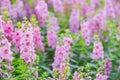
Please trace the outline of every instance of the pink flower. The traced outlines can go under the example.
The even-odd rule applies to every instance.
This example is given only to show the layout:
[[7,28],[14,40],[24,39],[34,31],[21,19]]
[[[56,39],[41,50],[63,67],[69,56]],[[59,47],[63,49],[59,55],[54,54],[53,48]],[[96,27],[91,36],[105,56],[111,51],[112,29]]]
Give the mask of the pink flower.
[[[62,80],[62,78],[68,79],[67,78],[67,77],[69,74],[69,72],[65,73],[64,72],[64,71],[68,65],[66,62],[66,58],[68,57],[70,48],[70,45],[72,41],[72,38],[70,37],[64,37],[62,42],[65,42],[63,44],[59,45],[56,46],[55,57],[54,56],[54,61],[52,65],[53,69],[57,69],[59,72],[64,74],[64,77],[63,75],[59,75],[59,79]],[[66,48],[66,46],[67,46],[67,47]]]
[[100,1],[98,0],[91,0],[91,6],[94,10],[95,8],[100,6]]
[[71,31],[75,32],[76,34],[79,30],[80,26],[80,19],[79,21],[80,14],[79,10],[73,9],[71,13],[70,20],[69,19],[69,24]]
[[94,42],[94,47],[92,55],[92,59],[96,60],[99,59],[103,59],[104,58],[104,54],[103,47],[101,42]]
[[97,73],[96,76],[95,80],[107,80],[108,76],[106,75],[100,74],[102,73]]
[[106,75],[110,75],[110,68],[112,67],[112,63],[111,63],[110,59],[105,59],[106,62],[105,67],[105,73]]
[[115,14],[114,7],[112,3],[112,0],[105,0],[105,4],[104,8],[106,16],[109,17],[115,18]]
[[34,40],[33,38],[34,42],[34,45],[37,50],[39,49],[43,51],[44,53],[45,49],[44,44],[42,41],[42,37],[40,32],[40,28],[38,27],[36,27],[33,29],[34,33],[33,31]]
[[85,41],[85,43],[87,46],[90,45],[91,34],[91,30],[89,28],[89,24],[90,23],[86,22],[82,24],[81,25],[81,32],[82,36]]
[[[36,56],[35,51],[34,42],[33,38],[34,40],[33,29],[29,23],[28,27],[27,25],[22,27],[23,32],[22,32],[21,36],[20,45],[20,54],[21,52],[20,56],[27,64],[34,63],[34,60]],[[27,27],[26,28],[26,29],[23,28]]]
[[58,12],[63,13],[64,11],[64,9],[62,0],[52,0],[54,9],[55,12],[60,13]]
[[16,28],[13,34],[14,38],[12,40],[13,45],[15,45],[15,51],[19,51],[20,49],[20,43],[22,35],[22,31],[21,30]]
[[13,34],[13,26],[12,22],[8,22],[2,21],[2,25],[1,25],[4,31],[4,33],[5,37],[9,39],[10,40],[12,40]]
[[1,3],[0,2],[1,8],[7,7],[9,10],[11,8],[11,4],[10,0],[2,0],[0,1]]
[[[1,53],[0,51],[0,57],[1,61],[5,59],[7,61],[5,62],[9,62],[12,61],[13,57],[12,56],[11,45],[5,37],[3,37],[0,41],[0,49]],[[0,35],[2,37],[4,35]]]
[[48,46],[54,48],[55,48],[55,46],[58,36],[57,38],[57,33],[59,29],[59,25],[56,17],[50,17],[50,19],[46,22],[48,22],[47,27],[47,34]]
[[80,78],[79,76],[80,74],[76,71],[75,70],[72,80],[84,80],[84,78]]
[[77,72],[75,72],[73,76],[73,79],[71,80],[80,80],[78,79],[79,77],[79,73]]
[[39,0],[41,1],[37,0],[36,1],[34,7],[36,15],[37,15],[37,18],[39,21],[40,26],[43,26],[46,18],[48,17],[48,7],[44,0]]
[[33,74],[35,75],[33,76],[37,78],[39,76],[38,72],[34,72]]

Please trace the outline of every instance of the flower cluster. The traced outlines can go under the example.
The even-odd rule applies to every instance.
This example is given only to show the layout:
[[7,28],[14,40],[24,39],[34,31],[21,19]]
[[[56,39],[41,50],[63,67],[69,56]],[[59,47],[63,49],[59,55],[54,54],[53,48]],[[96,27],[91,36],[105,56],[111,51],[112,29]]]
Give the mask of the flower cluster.
[[43,0],[38,1],[40,0],[36,0],[35,4],[34,5],[35,13],[37,16],[37,18],[39,21],[40,26],[44,26],[45,20],[48,16],[48,7],[45,1]]
[[91,32],[91,30],[89,28],[89,24],[90,23],[86,22],[82,24],[81,25],[81,33],[83,38],[84,38],[86,45],[90,45]]
[[96,60],[99,59],[104,59],[104,54],[103,47],[101,42],[96,42],[95,40],[94,45],[92,56],[92,59]]
[[82,78],[80,78],[80,76],[78,72],[75,72],[73,76],[72,80],[85,80]]
[[37,26],[36,25],[33,29],[33,36],[34,40],[33,38],[35,48],[36,50],[40,50],[39,49],[44,52],[45,50],[44,43],[42,42],[42,38],[40,30],[41,29]]
[[[72,38],[70,37],[64,37],[63,40],[63,44],[59,45],[56,46],[55,57],[54,56],[54,61],[52,65],[53,69],[57,69],[61,75],[59,75],[59,79],[62,80],[62,78],[68,79],[67,78],[69,74],[69,70],[68,72],[65,72],[66,69],[69,69],[69,67],[66,61],[66,60],[69,55],[70,45],[72,41]],[[67,66],[68,66],[68,67],[67,68]]]
[[20,50],[20,43],[22,36],[22,31],[20,29],[16,28],[13,33],[14,39],[13,37],[12,42],[15,47],[15,51],[19,52]]
[[105,59],[106,64],[105,65],[105,73],[106,75],[110,75],[110,68],[112,67],[112,63],[111,63],[110,59],[106,58],[108,59]]
[[6,62],[11,62],[13,58],[11,49],[11,45],[8,40],[5,36],[5,34],[4,36],[5,30],[3,30],[3,27],[7,27],[4,25],[2,25],[2,18],[0,16],[0,62],[3,62],[1,61],[6,60]]
[[12,22],[7,22],[2,20],[2,24],[1,24],[3,27],[5,37],[9,40],[12,40],[13,32],[13,26]]
[[36,54],[35,53],[35,47],[33,42],[34,42],[33,38],[34,39],[33,35],[34,37],[33,33],[33,29],[31,25],[32,24],[28,24],[28,26],[22,26],[21,32],[22,31],[20,43],[20,54],[21,52],[20,56],[27,64],[32,63],[34,62]]
[[112,2],[112,0],[105,0],[105,5],[104,10],[105,8],[105,14],[108,18],[109,17],[115,18],[115,13],[114,8]]
[[95,80],[107,80],[108,76],[106,75],[101,74],[103,73],[97,73],[96,76]]
[[69,24],[71,31],[75,32],[76,34],[79,30],[80,26],[80,19],[79,21],[80,14],[79,10],[73,9],[71,13],[70,19],[69,22],[71,24]]
[[64,9],[62,0],[52,0],[54,9],[55,12],[60,13],[58,12],[63,13],[64,11]]
[[56,17],[52,17],[47,21],[48,23],[47,28],[47,32],[48,46],[54,48],[55,48],[55,44],[57,40],[57,32],[59,29],[58,21]]
[[8,41],[8,39],[3,36],[5,35],[2,35],[1,29],[0,31],[0,52],[1,50],[0,55],[0,62],[3,62],[1,61],[6,60],[6,62],[11,62],[13,58],[11,49],[11,45]]

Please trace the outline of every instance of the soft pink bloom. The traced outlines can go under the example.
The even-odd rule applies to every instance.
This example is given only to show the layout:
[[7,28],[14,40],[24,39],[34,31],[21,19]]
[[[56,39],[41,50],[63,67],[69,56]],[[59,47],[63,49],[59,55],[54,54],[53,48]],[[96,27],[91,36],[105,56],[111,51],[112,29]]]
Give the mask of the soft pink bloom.
[[4,31],[4,33],[5,37],[9,39],[10,40],[12,40],[13,34],[13,26],[12,22],[8,22],[2,21],[1,25]]
[[[6,60],[7,63],[11,61],[12,61],[13,58],[11,49],[11,45],[8,40],[4,35],[3,32],[4,34],[4,30],[1,29],[3,29],[1,25],[0,26],[0,62],[3,62],[1,61]],[[0,20],[0,24],[1,22],[3,20]]]
[[71,31],[75,32],[76,34],[79,30],[80,26],[80,19],[79,21],[80,14],[79,10],[73,9],[71,13],[70,20],[69,19],[69,24]]
[[[20,56],[27,64],[32,63],[34,63],[34,60],[36,56],[35,51],[34,40],[32,39],[34,39],[33,35],[34,37],[33,32],[33,27],[32,29],[31,25],[27,25],[29,26],[23,26],[22,30],[23,28],[23,31],[21,35],[22,36],[20,42]],[[27,29],[24,29],[25,28]]]
[[80,75],[77,71],[75,71],[73,76],[72,80],[84,80],[84,78],[80,78],[79,74]]
[[112,1],[113,0],[105,0],[105,4],[104,8],[106,17],[110,17],[115,18],[115,14],[114,7]]
[[34,5],[35,13],[37,16],[37,18],[39,21],[40,26],[44,26],[45,20],[48,16],[48,7],[44,0],[36,0]]
[[47,34],[48,46],[54,48],[55,48],[55,45],[58,37],[57,36],[57,32],[59,29],[59,25],[56,17],[51,17],[48,21],[47,30]]
[[81,24],[81,32],[82,36],[85,41],[85,43],[87,46],[90,45],[91,33],[91,31],[89,27],[90,27],[88,22],[84,22],[86,23]]
[[94,46],[92,55],[92,59],[96,60],[99,59],[103,59],[104,58],[104,54],[103,47],[101,42],[94,42]]
[[34,40],[33,38],[34,42],[35,49],[39,50],[39,49],[43,51],[44,53],[45,49],[43,41],[42,43],[42,38],[40,30],[40,28],[36,26],[36,27],[33,28],[33,32],[34,30],[33,34]]
[[60,13],[58,12],[63,13],[64,11],[64,9],[62,0],[52,0],[54,9],[55,12]]
[[[63,40],[64,44],[62,45],[57,45],[56,48],[55,54],[54,61],[52,65],[53,69],[57,69],[60,73],[64,73],[65,68],[69,65],[66,64],[66,59],[69,54],[70,47],[72,40],[72,38],[70,37],[64,37]],[[59,74],[59,79],[62,80],[63,76],[65,78],[68,78],[66,77],[70,74],[69,73],[68,71],[64,76],[60,75]],[[67,47],[66,48],[66,46],[67,46]]]
[[14,38],[12,40],[13,45],[15,45],[15,51],[19,51],[20,49],[20,42],[22,35],[22,31],[21,30],[16,28],[13,34]]
[[100,74],[102,73],[97,73],[96,76],[95,80],[107,80],[108,76],[106,75]]
[[34,72],[33,74],[35,75],[33,76],[37,78],[39,76],[38,72]]
[[110,58],[109,60],[108,58],[104,60],[106,61],[105,68],[105,73],[106,75],[110,75],[110,69],[112,66],[112,61],[111,63]]

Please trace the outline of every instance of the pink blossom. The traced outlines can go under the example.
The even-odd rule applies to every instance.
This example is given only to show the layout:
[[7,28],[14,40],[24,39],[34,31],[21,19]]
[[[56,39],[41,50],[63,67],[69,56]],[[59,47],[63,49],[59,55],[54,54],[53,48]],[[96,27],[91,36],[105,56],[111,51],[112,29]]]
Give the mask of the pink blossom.
[[34,40],[33,38],[34,42],[34,45],[37,50],[39,50],[39,49],[43,51],[44,53],[45,49],[43,41],[42,43],[42,38],[40,30],[40,28],[36,26],[33,30],[34,31],[33,34]]
[[30,24],[27,26],[23,26],[22,30],[23,29],[26,27],[25,31],[24,29],[23,31],[21,35],[22,35],[20,42],[20,54],[21,52],[20,56],[27,64],[32,63],[33,63],[36,56],[35,51],[34,43],[33,42],[33,37],[34,39],[33,34],[33,29]]
[[106,75],[100,74],[102,73],[97,73],[96,76],[95,80],[107,80],[108,76]]
[[33,74],[35,75],[33,76],[37,78],[39,76],[38,72],[34,72]]
[[80,75],[77,71],[75,71],[73,76],[72,80],[84,80],[84,78],[80,78],[79,74]]
[[13,26],[12,22],[8,22],[2,21],[2,24],[1,25],[4,31],[4,33],[5,37],[9,39],[10,40],[12,40],[13,32]]
[[48,7],[44,0],[39,0],[41,1],[37,0],[35,2],[35,3],[34,7],[36,15],[37,15],[37,18],[39,21],[40,26],[43,26],[45,22],[45,20],[48,16]]
[[95,40],[94,45],[94,47],[92,55],[92,59],[96,60],[99,59],[103,59],[104,58],[104,54],[103,47],[101,42],[96,42]]
[[57,38],[57,32],[59,29],[59,27],[58,22],[56,17],[52,17],[46,22],[48,22],[47,29],[47,34],[48,46],[54,48],[55,48],[55,44],[57,40],[58,36]]
[[78,79],[79,77],[79,73],[77,72],[75,72],[73,76],[73,79],[71,80],[80,80]]
[[112,3],[112,0],[105,0],[105,4],[104,8],[106,16],[109,17],[115,18],[115,14],[114,7]]
[[15,51],[19,51],[20,49],[20,43],[22,35],[21,36],[22,32],[21,30],[16,28],[13,34],[14,38],[12,40],[13,45],[15,45]]
[[[59,75],[59,79],[62,80],[62,78],[67,78],[67,75],[69,75],[69,73],[68,71],[65,75],[64,72],[64,71],[68,65],[66,63],[66,59],[69,54],[70,47],[71,41],[72,43],[72,38],[70,37],[64,37],[63,42],[64,42],[62,46],[62,43],[61,45],[57,45],[56,48],[55,54],[54,61],[52,65],[53,69],[57,69],[59,72],[64,74],[64,77],[63,75]],[[67,47],[66,48],[66,46],[67,46]]]
[[6,62],[8,62],[12,61],[13,57],[12,56],[11,45],[8,41],[8,39],[4,36],[3,31],[0,25],[0,52],[1,50],[0,55],[0,62],[2,62],[5,58]]
[[109,60],[108,58],[104,60],[106,61],[105,68],[105,73],[106,75],[110,75],[110,69],[112,66],[112,62],[111,64],[110,58]]
[[80,19],[79,21],[80,14],[79,10],[73,9],[71,13],[70,20],[69,19],[69,24],[71,31],[75,32],[76,34],[79,30],[80,26]]
[[54,9],[55,12],[60,13],[58,12],[63,13],[64,11],[64,9],[62,0],[52,0]]
[[95,9],[95,8],[100,6],[100,1],[98,0],[90,0],[91,2],[91,4],[90,4],[93,9]]
[[91,30],[88,28],[90,27],[88,22],[84,22],[86,23],[81,24],[81,32],[82,36],[85,41],[85,43],[87,46],[90,45],[91,34]]

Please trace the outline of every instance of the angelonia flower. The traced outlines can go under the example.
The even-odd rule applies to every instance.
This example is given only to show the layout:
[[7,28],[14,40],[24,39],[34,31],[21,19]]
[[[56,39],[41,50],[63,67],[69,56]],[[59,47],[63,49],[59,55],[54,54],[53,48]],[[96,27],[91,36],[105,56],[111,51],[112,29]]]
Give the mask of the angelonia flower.
[[94,45],[92,56],[92,59],[96,60],[99,59],[103,59],[104,57],[103,45],[102,44],[100,41],[96,41],[95,40]]
[[[26,12],[27,15],[30,16],[33,14],[34,14],[34,9],[32,9],[33,7],[33,5],[30,5],[30,3],[26,1],[24,3],[24,8]],[[32,7],[31,8],[31,6],[32,6]]]
[[75,72],[73,76],[73,79],[71,80],[78,80],[79,76],[79,73],[77,72]]
[[0,5],[1,9],[5,7],[8,9],[12,8],[11,7],[11,3],[10,0],[1,0],[0,3],[1,7]]
[[91,30],[89,28],[89,23],[87,22],[83,22],[85,23],[81,24],[81,34],[84,40],[85,40],[85,43],[88,47],[90,44],[91,34]]
[[0,16],[0,52],[1,50],[0,55],[0,62],[2,62],[4,60],[8,63],[12,61],[13,58],[11,49],[11,45],[6,37],[5,37],[3,28],[4,26],[5,25],[1,25],[2,23],[2,17]]
[[82,78],[80,78],[80,74],[76,71],[75,70],[72,80],[85,80]]
[[50,7],[52,6],[52,0],[45,0],[49,8]]
[[94,9],[100,6],[100,1],[98,0],[90,0],[90,6]]
[[9,13],[11,19],[14,19],[26,17],[27,13],[26,15],[26,10],[24,9],[24,5],[22,0],[16,0],[14,4],[11,4],[10,0],[2,0],[2,4],[1,2],[2,6],[2,8],[6,7]]
[[98,33],[99,36],[101,36],[101,30],[103,29],[102,25],[103,26],[105,19],[105,15],[103,10],[100,10],[99,13],[98,13],[94,16],[92,18],[88,18],[87,23],[91,32],[91,37],[95,36],[94,35],[94,33]]
[[106,75],[110,75],[110,69],[112,66],[112,61],[111,63],[110,59],[106,58],[108,59],[105,59],[105,73]]
[[58,21],[56,17],[50,17],[50,19],[46,22],[48,22],[47,27],[47,34],[48,46],[54,48],[55,48],[55,45],[57,41],[58,36],[57,35],[57,31],[59,30],[59,26]]
[[20,43],[20,58],[21,58],[28,64],[34,63],[35,58],[36,56],[35,51],[35,47],[33,42],[34,42],[33,28],[32,27],[30,23],[27,24],[29,25],[22,25],[22,27],[21,31],[22,31]]
[[80,19],[79,21],[80,14],[79,10],[73,9],[70,16],[69,24],[71,31],[75,32],[76,34],[79,30],[80,26]]
[[36,50],[40,50],[44,52],[45,51],[45,47],[43,41],[42,43],[42,38],[41,34],[40,29],[38,26],[34,26],[36,27],[33,27],[33,37],[34,45]]
[[114,7],[112,3],[112,0],[105,0],[105,7],[104,5],[105,14],[108,18],[109,17],[115,18],[115,14]]
[[47,3],[43,0],[35,0],[34,8],[36,16],[37,16],[37,18],[39,21],[40,26],[44,26],[45,20],[48,16],[48,8]]
[[[70,37],[64,37],[62,42],[64,43],[62,44],[60,44],[56,46],[55,57],[54,56],[54,61],[52,65],[53,69],[59,70],[57,71],[60,73],[59,78],[59,80],[62,80],[64,77],[66,80],[69,74],[69,66],[66,60],[69,55],[70,45],[72,41],[72,38]],[[67,68],[67,72],[65,72],[66,70]],[[60,41],[60,43],[61,43],[61,42]]]
[[33,73],[35,78],[37,78],[39,76],[38,72],[35,72]]
[[11,49],[11,45],[8,40],[2,33],[1,28],[0,30],[0,52],[1,50],[0,55],[0,62],[3,62],[1,61],[6,60],[7,63],[12,61],[13,58]]
[[62,0],[52,0],[54,11],[57,13],[63,13],[64,11],[64,9]]
[[103,74],[99,72],[99,73],[96,74],[96,76],[95,80],[107,80],[108,76],[107,75],[103,75]]
[[82,0],[81,7],[81,13],[85,18],[87,15],[91,10],[86,1],[84,0]]
[[[17,14],[18,19],[19,18],[23,18],[26,17],[27,13],[24,7],[24,4],[22,0],[16,0],[16,3],[15,1],[16,4],[13,4],[13,9],[15,9]],[[12,14],[11,12],[10,14]],[[13,14],[13,16],[14,16],[14,15]]]
[[5,37],[9,40],[12,40],[13,34],[13,26],[12,22],[7,21],[9,22],[7,22],[2,20],[2,23],[1,24],[4,31],[4,33]]
[[14,32],[13,33],[14,39],[13,37],[12,42],[15,47],[15,51],[19,52],[20,50],[20,43],[22,36],[22,32],[19,28],[15,28]]

